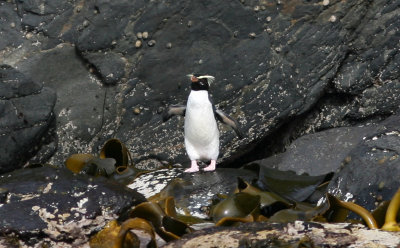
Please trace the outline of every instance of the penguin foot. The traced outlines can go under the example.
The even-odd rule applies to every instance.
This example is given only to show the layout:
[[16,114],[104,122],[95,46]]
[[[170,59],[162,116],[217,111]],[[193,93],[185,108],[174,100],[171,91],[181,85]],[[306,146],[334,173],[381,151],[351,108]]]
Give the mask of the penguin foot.
[[216,168],[216,160],[211,160],[211,161],[210,165],[205,168],[204,167],[204,171],[214,171]]
[[199,170],[199,166],[198,168],[197,162],[196,160],[192,160],[191,165],[191,167],[190,168],[185,170],[185,172],[189,173],[198,172]]

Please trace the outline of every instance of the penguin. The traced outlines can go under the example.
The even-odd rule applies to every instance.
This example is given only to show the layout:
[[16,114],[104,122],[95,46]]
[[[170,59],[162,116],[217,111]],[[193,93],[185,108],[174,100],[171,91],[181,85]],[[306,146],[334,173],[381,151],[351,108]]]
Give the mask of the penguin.
[[184,129],[184,139],[186,151],[191,161],[191,167],[184,171],[188,173],[191,173],[199,171],[198,160],[211,161],[204,171],[214,171],[216,168],[216,163],[219,153],[219,137],[220,135],[216,119],[233,128],[239,138],[243,139],[243,134],[239,128],[238,122],[220,110],[216,109],[209,96],[209,87],[214,82],[215,78],[209,75],[197,75],[189,74],[188,76],[191,81],[191,90],[186,105],[173,105],[167,108],[163,114],[163,121],[166,121],[175,115],[185,116]]

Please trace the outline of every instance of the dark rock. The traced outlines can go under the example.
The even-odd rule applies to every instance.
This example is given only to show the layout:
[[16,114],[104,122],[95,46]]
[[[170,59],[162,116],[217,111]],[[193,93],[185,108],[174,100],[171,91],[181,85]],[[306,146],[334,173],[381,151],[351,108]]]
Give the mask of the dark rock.
[[[217,78],[210,91],[217,107],[238,119],[247,138],[239,140],[229,128],[221,127],[221,144],[219,166],[236,166],[283,151],[290,142],[303,135],[335,127],[366,125],[377,122],[394,114],[400,105],[399,74],[400,55],[398,42],[400,38],[398,1],[331,1],[324,5],[319,1],[180,1],[111,1],[105,0],[89,1],[50,0],[46,1],[0,1],[0,63],[11,65],[39,84],[32,83],[16,74],[11,73],[17,80],[7,86],[1,83],[0,116],[0,164],[7,171],[17,168],[28,160],[35,163],[49,162],[61,166],[68,155],[79,152],[96,153],[104,142],[112,137],[119,138],[133,154],[135,163],[143,167],[173,163],[189,164],[183,144],[183,118],[175,118],[162,124],[160,113],[168,104],[185,104],[189,91],[189,80],[184,76],[192,72],[211,74]],[[322,156],[331,158],[329,168],[344,154],[344,150],[335,156],[329,153]],[[340,138],[354,145],[360,134],[357,130],[352,136]],[[53,110],[55,96],[46,86],[56,90],[57,100]],[[152,47],[146,45],[151,39],[158,43]],[[373,149],[364,141],[358,146]],[[22,115],[15,111],[15,105],[22,109]],[[395,137],[391,135],[382,135],[382,139]],[[140,41],[143,45],[136,47],[135,41]],[[165,44],[174,44],[167,50]],[[395,141],[388,144],[394,149]],[[366,155],[359,160],[368,161]],[[294,164],[287,162],[288,168]]]
[[[90,19],[91,25],[87,26],[87,28],[83,29],[77,41],[77,48],[81,51],[94,51],[112,47],[112,42],[121,38],[127,25],[131,18],[135,16],[136,12],[143,7],[143,2],[139,0],[135,1],[126,0],[122,1],[103,1],[97,1],[86,11],[91,11],[95,13]],[[90,5],[93,3],[86,3]]]
[[42,31],[49,39],[51,45],[47,45],[52,48],[53,46],[63,42],[67,42],[76,43],[83,28],[83,24],[85,20],[93,18],[95,14],[93,10],[93,6],[72,5],[67,1],[57,1],[60,3],[66,5],[62,13],[55,15],[48,22],[43,22],[43,26],[36,27],[36,29]]
[[5,100],[31,95],[40,91],[43,86],[29,79],[23,74],[17,70],[8,65],[1,65],[0,70],[1,68],[0,75],[1,80],[0,91],[0,99]]
[[358,111],[353,113],[347,114],[353,118],[357,118],[359,119],[375,115],[388,115],[392,114],[399,108],[400,100],[400,80],[391,80],[379,85],[366,89],[363,92],[360,96],[359,103]]
[[[119,136],[127,134],[134,139],[125,141],[130,145],[136,147],[135,152],[141,155],[137,160],[142,160],[151,157],[182,163],[188,163],[183,146],[179,145],[183,142],[181,125],[176,128],[178,121],[172,120],[161,126],[154,115],[160,106],[170,104],[185,103],[188,93],[188,83],[184,76],[188,72],[206,72],[217,77],[217,81],[211,88],[211,94],[220,108],[237,118],[245,131],[247,139],[238,141],[230,129],[222,129],[221,160],[228,163],[249,150],[248,145],[259,142],[281,125],[284,121],[310,110],[329,86],[329,82],[333,79],[341,61],[345,58],[348,47],[345,45],[347,38],[338,24],[333,24],[322,18],[318,20],[318,26],[300,19],[290,28],[280,28],[279,33],[272,37],[263,32],[262,25],[251,11],[238,3],[230,3],[229,9],[220,4],[202,6],[195,2],[174,16],[170,16],[181,8],[169,4],[169,11],[165,10],[166,15],[151,19],[155,12],[165,8],[160,2],[157,8],[152,8],[143,14],[135,31],[148,30],[159,43],[173,42],[175,49],[166,50],[161,46],[156,46],[150,49],[142,49],[143,55],[138,63],[137,76],[140,80],[135,89],[143,89],[148,94],[141,95],[141,91],[135,91],[135,99],[127,99],[125,105],[129,110],[140,104],[150,110],[141,112],[140,119],[129,111],[125,113],[123,123],[118,132]],[[169,68],[180,67],[183,76],[177,76],[175,70],[165,69],[164,64],[169,64]],[[192,20],[193,25],[189,27],[184,25],[178,26],[174,24],[178,19],[185,23]],[[247,37],[252,31],[258,35],[254,40]],[[277,24],[287,17],[275,18]],[[324,52],[318,52],[323,43]],[[211,18],[218,12],[216,20]],[[152,139],[145,139],[141,137],[155,137]],[[199,21],[206,18],[210,21]],[[233,33],[237,30],[237,38]],[[280,53],[275,52],[279,47]],[[144,121],[147,128],[143,128]]]
[[57,121],[55,125],[57,138],[52,140],[57,143],[58,150],[50,162],[56,165],[62,165],[66,158],[71,154],[84,151],[89,152],[94,146],[86,142],[94,139],[103,127],[113,108],[106,109],[110,105],[115,106],[114,93],[116,89],[103,87],[100,81],[92,74],[87,69],[83,63],[83,58],[76,53],[74,47],[70,45],[64,44],[48,51],[42,52],[37,54],[19,64],[19,68],[25,73],[33,76],[33,79],[38,82],[44,82],[45,85],[57,90],[57,101],[54,108],[55,115],[57,116]]
[[42,31],[42,26],[52,21],[55,17],[59,15],[63,15],[68,9],[72,8],[72,4],[68,1],[58,1],[50,0],[44,4],[39,2],[31,1],[19,1],[15,3],[17,3],[18,13],[22,19],[22,25],[29,30],[35,30]]
[[125,73],[124,68],[125,70],[125,63],[120,56],[112,52],[108,52],[104,54],[102,53],[88,53],[83,56],[87,59],[89,63],[95,67],[101,78],[102,82],[108,85],[113,85],[119,82]]
[[252,162],[251,164],[257,164],[264,167],[273,168],[285,171],[289,170],[294,171],[298,174],[308,173],[308,174],[313,176],[322,175],[330,172],[334,172],[339,169],[342,163],[350,152],[354,148],[367,136],[377,128],[374,126],[367,126],[365,127],[348,127],[336,128],[307,135],[302,136],[291,143],[287,148],[285,152],[260,160]]
[[[221,3],[210,3],[204,5],[196,1],[189,1],[184,6],[177,2],[167,5],[163,2],[154,3],[155,6],[149,6],[141,16],[134,28],[134,32],[148,31],[157,43],[164,44],[169,42],[173,43],[177,50],[167,50],[162,46],[157,46],[143,50],[143,57],[139,60],[136,76],[149,85],[153,92],[150,98],[157,99],[161,97],[170,101],[184,101],[187,96],[188,81],[185,75],[194,71],[207,73],[216,77],[221,87],[213,87],[212,94],[220,100],[229,99],[225,94],[224,85],[231,84],[231,93],[249,83],[265,69],[264,63],[269,55],[269,41],[267,36],[263,34],[261,25],[249,10],[245,9],[239,2],[229,2],[229,8],[225,8]],[[166,63],[172,68],[179,66],[181,73],[177,74],[173,71],[163,69]],[[251,40],[246,36],[252,31],[259,35],[257,39]],[[190,27],[175,24],[180,21],[184,23],[190,21],[194,24]],[[240,35],[236,38],[233,37],[233,31],[238,30]],[[221,74],[228,67],[232,74]],[[182,90],[178,90],[177,83],[182,83]],[[171,92],[168,96],[164,96],[167,90]],[[218,19],[211,19],[218,13]]]
[[52,113],[56,98],[54,91],[37,83],[26,77],[20,72],[8,65],[0,65],[0,150],[0,173],[11,171],[20,168],[41,146],[42,142],[42,138],[47,132],[54,117]]
[[399,177],[400,179],[400,115],[394,115],[381,123],[376,131],[368,134],[362,142],[358,145],[348,154],[348,158],[344,164],[342,169],[336,174],[329,185],[329,191],[344,200],[349,201],[353,201],[371,211],[376,208],[375,203],[384,200],[390,200],[393,196],[400,186]]
[[[182,7],[178,2],[168,6],[161,2],[157,3],[157,7],[147,9],[140,19],[135,27],[135,33],[141,31],[148,31],[157,42],[161,44],[172,42],[175,49],[166,49],[162,46],[142,49],[143,55],[138,64],[137,72],[133,76],[138,77],[141,82],[134,88],[135,96],[127,98],[134,92],[129,92],[124,104],[126,109],[142,107],[146,110],[136,117],[132,111],[126,111],[123,117],[123,123],[119,129],[117,135],[122,137],[127,135],[131,137],[135,136],[133,140],[127,140],[128,144],[136,144],[138,149],[136,153],[141,155],[145,153],[163,160],[169,160],[173,158],[178,162],[184,162],[188,161],[182,146],[177,146],[182,140],[182,128],[177,129],[175,120],[165,124],[166,129],[160,125],[160,117],[156,114],[158,109],[168,104],[185,103],[189,89],[186,74],[195,71],[202,71],[215,76],[223,87],[214,87],[211,91],[215,98],[220,101],[249,82],[264,70],[263,62],[268,57],[268,37],[262,33],[262,28],[255,17],[238,3],[233,2],[230,7],[236,11],[231,12],[219,4],[212,6],[203,6],[194,1],[184,7],[182,13],[179,12]],[[206,22],[202,20],[211,18],[217,10],[221,12],[220,16],[221,20],[210,20]],[[247,35],[250,30],[256,32],[260,36],[253,40],[248,39]],[[190,27],[174,24],[182,19],[185,23],[191,20],[194,24]],[[164,69],[166,64],[171,68],[180,68],[180,73]],[[224,67],[236,72],[230,75],[223,75]],[[241,30],[238,38],[234,38],[232,32],[237,29]],[[239,24],[245,22],[249,25],[247,30]],[[154,137],[154,134],[158,137],[145,140],[140,137]],[[139,160],[148,159],[142,156]],[[233,133],[228,139],[234,138]],[[141,128],[145,123],[147,128]],[[171,134],[166,137],[165,132]],[[224,88],[230,89],[227,93]],[[162,147],[156,144],[164,144]],[[156,14],[158,18],[153,18]],[[152,152],[157,149],[157,153]],[[162,29],[157,28],[161,25]]]
[[[159,170],[142,175],[136,178],[128,187],[136,190],[146,196],[146,198],[153,196],[163,190],[168,194],[174,197],[178,213],[182,215],[192,216],[207,219],[209,218],[207,211],[211,205],[211,200],[218,194],[223,194],[228,195],[236,189],[237,185],[237,178],[240,177],[249,182],[254,181],[257,177],[257,173],[249,170],[241,169],[218,169],[213,172],[185,173],[180,168]],[[167,185],[168,189],[164,189]]]
[[14,10],[14,6],[10,3],[6,2],[2,2],[0,5],[0,34],[2,38],[0,40],[0,51],[7,47],[18,47],[22,42],[22,35],[19,31],[21,30],[21,22]]
[[6,203],[7,198],[9,191],[8,189],[4,188],[0,188],[0,204],[2,204]]
[[[44,4],[26,1],[3,4],[8,7],[14,6],[31,33],[20,49],[3,50],[0,62],[7,61],[35,80],[55,88],[59,97],[55,110],[57,120],[55,131],[59,139],[51,147],[59,147],[50,162],[60,165],[68,154],[79,152],[95,152],[108,138],[115,137],[121,139],[135,155],[135,163],[146,165],[154,161],[185,164],[189,162],[183,144],[182,118],[175,118],[166,123],[161,122],[160,112],[169,104],[185,104],[189,90],[189,83],[186,74],[196,72],[214,75],[217,79],[210,92],[217,106],[238,120],[246,134],[246,139],[238,140],[230,129],[221,127],[221,155],[218,162],[220,166],[240,166],[255,159],[264,158],[284,149],[287,143],[279,141],[283,136],[288,142],[305,134],[334,127],[349,126],[376,122],[394,113],[400,104],[399,93],[399,52],[397,48],[399,40],[397,2],[377,1],[337,1],[321,5],[320,1],[283,1],[273,4],[256,1],[223,1],[211,2],[125,1],[116,2],[102,1],[87,2],[53,1]],[[137,48],[135,42],[146,44],[152,39],[158,43],[152,47],[144,45]],[[106,84],[111,83],[114,87],[102,87],[96,76]],[[116,65],[107,61],[111,53]],[[164,48],[168,43],[173,44],[171,49]],[[106,75],[114,75],[109,82]]]
[[65,246],[75,247],[88,243],[88,235],[99,230],[110,220],[115,218],[131,207],[145,201],[144,197],[133,190],[129,189],[122,185],[101,177],[97,178],[92,178],[82,175],[76,175],[66,169],[57,169],[50,167],[41,167],[41,168],[17,170],[9,174],[5,174],[0,177],[0,188],[8,189],[8,197],[6,203],[0,205],[0,231],[1,235],[0,240],[7,240],[6,237],[12,235],[18,240],[20,245],[25,244],[29,245],[38,244],[53,246],[57,243],[65,241]]
[[[400,36],[399,32],[394,31],[393,27],[400,25],[400,21],[396,15],[391,15],[395,9],[390,10],[385,6],[381,6],[381,1],[371,3],[370,9],[379,9],[381,14],[380,18],[374,18],[377,12],[365,12],[365,22],[361,25],[355,25],[355,23],[347,22],[348,28],[355,28],[354,34],[360,38],[355,38],[351,45],[351,52],[347,58],[343,61],[343,65],[338,72],[337,79],[335,82],[335,88],[339,91],[354,94],[359,94],[368,87],[373,85],[377,86],[385,81],[382,77],[382,70],[386,71],[387,65],[397,60],[396,64],[400,63],[397,57],[398,55],[397,47]],[[359,8],[358,14],[365,11],[365,8]],[[384,51],[380,51],[379,47],[385,47]],[[393,73],[399,72],[399,67]],[[372,102],[371,106],[375,105]]]

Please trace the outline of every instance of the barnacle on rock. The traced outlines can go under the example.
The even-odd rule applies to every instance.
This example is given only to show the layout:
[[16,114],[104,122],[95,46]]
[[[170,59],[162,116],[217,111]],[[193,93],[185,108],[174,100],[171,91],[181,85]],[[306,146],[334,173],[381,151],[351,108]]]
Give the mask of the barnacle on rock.
[[140,48],[142,45],[142,41],[140,40],[136,40],[135,45],[136,48]]

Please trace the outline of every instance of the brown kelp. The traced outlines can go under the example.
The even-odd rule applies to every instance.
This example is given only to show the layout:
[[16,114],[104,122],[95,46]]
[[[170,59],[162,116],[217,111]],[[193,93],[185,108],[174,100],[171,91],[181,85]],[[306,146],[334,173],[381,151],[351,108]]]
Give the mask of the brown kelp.
[[[362,207],[354,203],[341,201],[331,194],[326,193],[326,201],[319,206],[305,202],[286,200],[283,196],[279,196],[260,189],[241,179],[238,179],[238,188],[228,196],[221,195],[219,200],[215,201],[211,208],[210,217],[214,222],[216,226],[231,226],[246,222],[260,222],[260,221],[285,223],[297,220],[325,222],[345,222],[349,221],[347,218],[350,211],[359,214],[369,228],[378,228],[379,226],[373,215],[368,211]],[[184,235],[193,232],[193,229],[184,221],[177,219],[178,215],[176,211],[174,198],[170,193],[165,195],[161,194],[152,198],[153,202],[144,202],[131,209],[129,213],[129,218],[120,224],[116,223],[106,228],[115,230],[102,231],[92,238],[91,243],[92,247],[106,248],[107,247],[119,248],[128,245],[131,247],[139,247],[139,242],[136,234],[128,230],[136,229],[140,230],[150,237],[147,247],[157,247],[156,238],[156,234],[167,242],[178,239]],[[396,218],[399,207],[400,189],[393,198],[389,206],[382,211],[385,212],[386,220],[383,230],[398,231],[398,225],[396,222]],[[271,212],[267,215],[261,211],[262,207],[276,204],[276,202],[281,202],[284,207]],[[108,237],[112,241],[102,243],[103,235]],[[180,188],[174,187],[168,190],[175,190]],[[106,243],[113,246],[104,246]],[[98,246],[101,242],[103,246]]]
[[[113,228],[116,229],[107,236],[113,241],[109,247],[119,248],[129,244],[133,247],[138,247],[140,241],[135,233],[129,230],[139,229],[148,236],[147,247],[157,247],[156,239],[161,238],[167,242],[178,239],[184,235],[193,232],[194,224],[212,220],[215,226],[232,226],[247,222],[259,222],[286,223],[298,220],[324,222],[348,222],[361,221],[348,219],[350,211],[359,215],[368,227],[374,229],[382,226],[382,230],[399,231],[399,226],[396,219],[400,203],[400,190],[396,193],[391,202],[380,208],[380,214],[372,215],[369,211],[355,203],[342,201],[329,193],[325,193],[325,201],[317,205],[314,201],[310,201],[310,196],[319,190],[319,195],[326,190],[326,185],[331,175],[325,175],[318,177],[309,177],[305,174],[295,178],[292,172],[276,172],[268,175],[262,180],[252,184],[240,178],[237,179],[237,188],[229,194],[215,194],[214,200],[210,207],[209,219],[193,220],[197,218],[187,213],[183,219],[182,212],[190,202],[186,196],[185,189],[193,187],[193,182],[187,178],[183,179],[178,177],[170,181],[168,185],[160,192],[150,197],[148,202],[141,203],[130,210],[128,215],[123,218]],[[94,158],[85,154],[82,158],[87,162]],[[180,204],[185,203],[177,209],[175,197],[179,198]],[[109,147],[123,147],[114,141]],[[282,183],[287,186],[279,188]],[[95,237],[91,243],[95,244]],[[289,181],[292,176],[293,182]]]
[[120,230],[121,232],[121,225],[118,224],[117,220],[112,220],[99,232],[96,235],[92,236],[89,243],[91,248],[113,248],[117,243],[121,247],[139,247],[140,243],[138,237],[132,233],[126,233],[125,231],[125,236],[121,240]]
[[167,241],[174,240],[185,234],[194,231],[187,224],[172,217],[167,215],[163,209],[161,208],[159,204],[152,202],[145,202],[138,205],[130,211],[129,217],[134,218],[141,218],[146,220],[150,222],[154,228],[158,235]]
[[385,218],[385,222],[383,226],[382,225],[382,230],[391,231],[400,231],[400,228],[399,223],[396,222],[396,217],[398,214],[400,206],[400,188],[399,188],[392,199],[387,209],[386,215]]
[[134,168],[131,155],[125,145],[119,140],[114,138],[107,141],[105,143],[100,151],[99,156],[97,156],[90,154],[72,154],[65,162],[66,167],[74,173],[81,173],[96,176],[101,176],[110,177],[119,182],[125,184],[129,182],[141,173],[135,168]]
[[[252,195],[247,193],[240,192],[232,195],[222,200],[216,204],[212,207],[210,215],[217,226],[222,225],[227,225],[227,223],[242,222],[249,222],[257,220],[259,215],[260,207],[260,196],[256,195]],[[229,218],[235,219],[233,220]]]
[[[370,212],[364,208],[352,202],[348,202],[342,201],[338,199],[332,195],[328,193],[327,194],[327,198],[329,202],[331,210],[336,208],[342,209],[340,208],[345,209],[353,212],[359,215],[365,222],[369,228],[374,229],[378,228],[376,221]],[[340,214],[336,213],[335,218],[339,218]],[[345,215],[347,216],[348,211]]]

